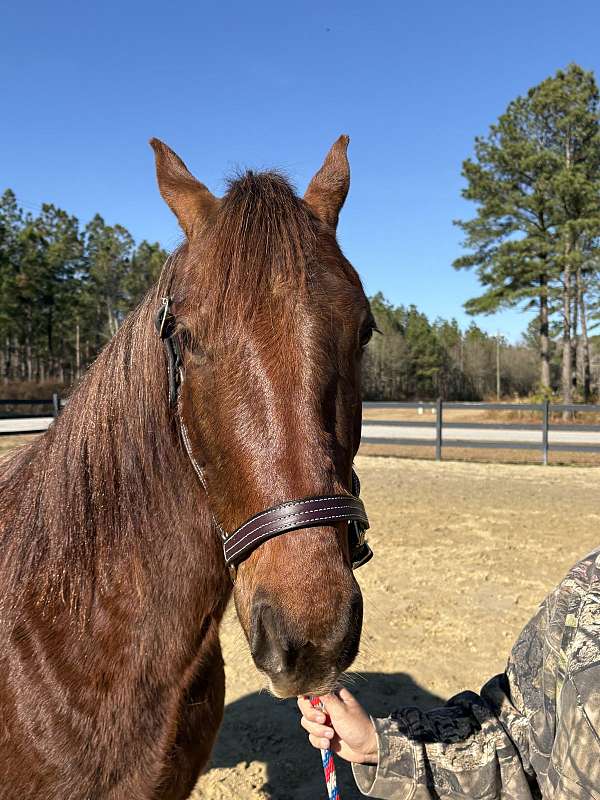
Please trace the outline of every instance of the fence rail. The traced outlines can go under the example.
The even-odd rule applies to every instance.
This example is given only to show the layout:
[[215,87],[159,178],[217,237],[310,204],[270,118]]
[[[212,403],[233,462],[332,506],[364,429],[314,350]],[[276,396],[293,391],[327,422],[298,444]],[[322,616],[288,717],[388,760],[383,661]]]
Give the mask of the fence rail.
[[42,399],[31,400],[27,399],[0,399],[0,406],[29,405],[27,406],[36,405],[53,405],[53,399],[46,400]]
[[[21,413],[0,413],[0,436],[10,436],[40,433],[44,431],[52,419],[57,417],[66,401],[60,398],[57,393],[53,393],[52,397],[48,399],[0,399],[0,407],[20,407],[27,406],[35,408],[48,406],[50,412],[46,414],[32,413],[27,414]],[[15,425],[11,426],[9,421],[15,421]],[[26,425],[27,421],[31,421],[31,425]]]
[[[364,419],[362,442],[366,444],[429,447],[434,447],[436,460],[442,460],[444,448],[533,450],[541,452],[541,461],[547,465],[550,451],[592,453],[600,453],[600,423],[583,425],[568,423],[553,424],[550,416],[557,413],[600,414],[600,405],[585,404],[511,403],[452,402],[439,399],[435,402],[364,402],[363,409],[400,409],[430,411],[435,418],[430,421],[422,420]],[[50,399],[0,399],[0,407],[18,407],[19,413],[0,414],[0,436],[42,432],[53,419],[57,417],[65,403],[55,392]],[[540,414],[540,423],[520,422],[457,422],[444,420],[445,412],[455,410],[484,411],[525,411]],[[21,413],[22,406],[49,407],[49,414]],[[579,441],[556,440],[556,434],[578,434]],[[429,430],[434,434],[428,438],[418,434]],[[491,438],[481,438],[476,435],[487,431]],[[530,438],[536,432],[540,434],[540,439]],[[415,435],[407,436],[411,428]],[[471,430],[474,436],[467,437]],[[379,427],[381,435],[376,434]]]
[[[436,460],[442,460],[444,447],[466,449],[504,449],[540,451],[542,463],[547,464],[550,451],[591,453],[600,453],[600,424],[581,425],[569,423],[552,424],[551,415],[557,413],[595,413],[600,415],[600,405],[584,404],[522,403],[490,403],[445,401],[441,400],[434,402],[364,402],[363,409],[401,409],[430,411],[436,416],[434,421],[364,419],[362,424],[372,431],[380,427],[389,430],[398,429],[399,436],[363,434],[362,442],[366,444],[434,447]],[[540,413],[540,423],[500,422],[445,422],[444,413],[450,410],[495,411],[522,411]],[[452,438],[451,431],[492,431],[497,435],[495,439],[468,438],[458,435]],[[591,434],[588,441],[551,441],[551,434],[570,433]],[[402,436],[402,429],[434,429],[434,436],[430,438]],[[518,431],[526,433],[539,432],[540,440],[519,440]],[[508,437],[513,433],[517,434],[514,439]]]

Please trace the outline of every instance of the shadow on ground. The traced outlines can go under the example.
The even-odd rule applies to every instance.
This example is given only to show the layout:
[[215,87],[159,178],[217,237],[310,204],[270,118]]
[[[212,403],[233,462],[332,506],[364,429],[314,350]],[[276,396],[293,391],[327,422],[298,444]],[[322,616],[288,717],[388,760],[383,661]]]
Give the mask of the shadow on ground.
[[[279,701],[264,693],[252,693],[226,706],[224,720],[209,768],[233,768],[241,762],[262,761],[267,764],[267,782],[260,788],[273,800],[317,800],[326,796],[319,754],[309,745],[305,734],[299,724],[299,713],[294,700]],[[412,705],[425,709],[438,706],[445,701],[420,687],[408,674],[363,673],[353,677],[356,683],[350,688],[373,716],[385,716],[399,706]],[[336,759],[341,796],[346,800],[358,800],[361,796],[355,786],[349,766],[340,759]]]

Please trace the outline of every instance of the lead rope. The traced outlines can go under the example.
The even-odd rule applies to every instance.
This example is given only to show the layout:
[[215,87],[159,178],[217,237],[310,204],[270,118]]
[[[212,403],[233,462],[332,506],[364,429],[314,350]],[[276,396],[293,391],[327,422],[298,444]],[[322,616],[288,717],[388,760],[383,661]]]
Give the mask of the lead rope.
[[[328,796],[328,800],[341,800],[337,784],[337,779],[333,753],[331,749],[320,749]],[[329,719],[327,713],[321,700],[319,697],[309,697],[310,704],[314,708],[318,708],[326,714],[326,723]]]
[[[341,800],[341,796],[337,784],[337,776],[336,772],[333,751],[329,748],[320,750],[325,780],[328,796],[328,800]],[[308,698],[312,707],[320,710],[326,715],[326,723],[332,723],[320,698],[314,696]],[[357,474],[352,470],[352,491],[357,497],[360,493],[360,484]]]

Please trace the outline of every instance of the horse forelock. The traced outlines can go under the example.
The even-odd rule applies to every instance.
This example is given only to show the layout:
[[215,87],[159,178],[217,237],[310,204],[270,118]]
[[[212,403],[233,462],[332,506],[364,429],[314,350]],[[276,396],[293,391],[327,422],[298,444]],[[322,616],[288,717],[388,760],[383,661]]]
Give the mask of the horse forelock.
[[228,189],[213,220],[205,228],[198,242],[186,243],[179,253],[176,279],[188,318],[193,317],[196,309],[202,308],[202,324],[205,329],[235,328],[237,324],[253,316],[256,311],[282,298],[289,304],[304,295],[314,275],[316,258],[318,223],[284,176],[275,172],[256,173],[249,171],[229,181]]

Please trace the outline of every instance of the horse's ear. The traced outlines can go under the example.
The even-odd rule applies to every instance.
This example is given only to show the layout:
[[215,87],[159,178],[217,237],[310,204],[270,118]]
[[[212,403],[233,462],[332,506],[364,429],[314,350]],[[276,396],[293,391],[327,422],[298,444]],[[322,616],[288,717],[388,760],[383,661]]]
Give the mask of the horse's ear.
[[178,220],[188,239],[192,237],[196,228],[208,220],[218,209],[220,202],[208,189],[191,174],[182,160],[165,143],[153,137],[150,142],[155,154],[157,181],[161,195]]
[[322,166],[312,179],[305,193],[304,200],[321,220],[335,229],[337,225],[339,213],[344,203],[349,189],[350,179],[350,170],[347,155],[347,149],[350,138],[346,135],[342,135],[333,145],[326,157]]

